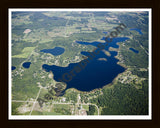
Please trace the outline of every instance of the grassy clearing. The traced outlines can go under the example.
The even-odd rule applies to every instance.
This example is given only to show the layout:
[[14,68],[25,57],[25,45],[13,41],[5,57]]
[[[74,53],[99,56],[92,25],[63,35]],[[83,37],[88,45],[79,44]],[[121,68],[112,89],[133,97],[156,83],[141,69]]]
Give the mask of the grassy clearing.
[[83,108],[87,111],[89,111],[89,106],[87,105],[82,105]]
[[41,98],[42,96],[42,99],[45,95],[46,94],[48,93],[48,90],[44,88],[42,88],[39,96]]
[[55,112],[59,114],[59,113],[63,115],[71,115],[71,108],[74,106],[67,104],[54,104],[53,106],[53,110],[51,111]]
[[36,47],[26,47],[22,50],[22,54],[20,54],[12,56],[12,58],[28,58],[28,57],[35,48]]
[[32,111],[32,114],[30,115],[43,115],[43,113],[39,111]]

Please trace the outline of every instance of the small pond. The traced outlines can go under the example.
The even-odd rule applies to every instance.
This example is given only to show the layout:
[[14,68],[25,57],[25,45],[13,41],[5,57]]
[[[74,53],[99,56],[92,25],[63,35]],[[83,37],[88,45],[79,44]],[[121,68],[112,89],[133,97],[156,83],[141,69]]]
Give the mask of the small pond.
[[15,70],[17,68],[14,66],[12,66],[12,70]]
[[139,51],[132,48],[129,48],[129,50],[133,51],[135,53],[139,53]]
[[31,63],[32,62],[24,62],[22,66],[25,68],[29,68]]

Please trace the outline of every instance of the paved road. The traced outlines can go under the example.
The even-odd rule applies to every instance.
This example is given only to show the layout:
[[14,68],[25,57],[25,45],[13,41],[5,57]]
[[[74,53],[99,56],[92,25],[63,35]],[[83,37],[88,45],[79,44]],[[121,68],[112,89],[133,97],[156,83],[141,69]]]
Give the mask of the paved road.
[[145,52],[148,56],[149,55],[147,51],[145,49],[139,42],[140,41],[136,40],[140,46]]
[[40,88],[36,98],[33,104],[31,111],[29,115],[31,115],[34,108],[35,104],[36,103],[38,98],[41,91],[41,88]]
[[31,102],[32,103],[36,101],[28,101],[16,100],[12,100],[12,102]]

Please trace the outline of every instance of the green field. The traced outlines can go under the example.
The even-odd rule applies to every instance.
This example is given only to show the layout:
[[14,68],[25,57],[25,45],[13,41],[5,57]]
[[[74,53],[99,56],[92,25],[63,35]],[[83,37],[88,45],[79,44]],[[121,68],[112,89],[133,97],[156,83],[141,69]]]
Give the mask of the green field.
[[20,54],[12,56],[12,58],[28,58],[31,53],[35,48],[36,47],[26,47],[22,50],[22,54]]

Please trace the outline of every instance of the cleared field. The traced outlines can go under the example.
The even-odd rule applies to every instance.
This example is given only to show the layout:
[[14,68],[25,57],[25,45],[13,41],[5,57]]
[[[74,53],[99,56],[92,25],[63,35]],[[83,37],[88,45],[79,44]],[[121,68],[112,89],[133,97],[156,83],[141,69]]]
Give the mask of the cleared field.
[[43,115],[43,113],[39,111],[32,111],[32,114],[30,115]]
[[86,109],[84,110],[89,111],[89,106],[87,105],[82,105],[83,109]]
[[22,54],[20,54],[12,56],[12,58],[28,58],[28,57],[35,48],[36,47],[26,47],[22,50]]
[[73,111],[73,105],[65,104],[55,104],[54,103],[53,108],[51,112],[54,112],[59,114],[59,113],[63,115],[71,115],[71,108]]

